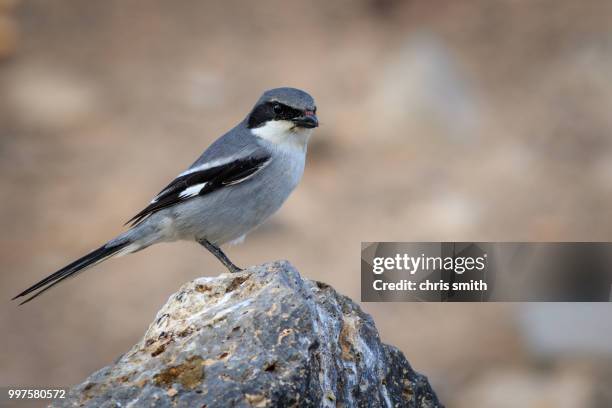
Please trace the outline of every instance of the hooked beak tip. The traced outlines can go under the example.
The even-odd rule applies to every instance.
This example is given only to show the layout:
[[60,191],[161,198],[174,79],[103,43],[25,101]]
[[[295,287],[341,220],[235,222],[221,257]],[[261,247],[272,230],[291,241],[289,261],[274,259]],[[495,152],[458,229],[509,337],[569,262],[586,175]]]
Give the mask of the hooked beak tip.
[[316,115],[304,115],[294,119],[293,121],[297,126],[305,128],[315,128],[319,126],[319,124],[318,119]]

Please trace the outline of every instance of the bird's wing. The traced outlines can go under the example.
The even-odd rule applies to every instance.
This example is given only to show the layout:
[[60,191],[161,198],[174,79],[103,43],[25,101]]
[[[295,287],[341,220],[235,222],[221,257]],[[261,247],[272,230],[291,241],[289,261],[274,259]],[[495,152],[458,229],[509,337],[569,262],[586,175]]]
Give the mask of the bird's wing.
[[224,187],[244,182],[253,176],[270,162],[272,156],[262,148],[238,155],[202,162],[198,161],[189,169],[181,174],[156,195],[149,205],[129,220],[126,224],[136,225],[152,214],[162,209],[167,208],[195,197],[207,194]]

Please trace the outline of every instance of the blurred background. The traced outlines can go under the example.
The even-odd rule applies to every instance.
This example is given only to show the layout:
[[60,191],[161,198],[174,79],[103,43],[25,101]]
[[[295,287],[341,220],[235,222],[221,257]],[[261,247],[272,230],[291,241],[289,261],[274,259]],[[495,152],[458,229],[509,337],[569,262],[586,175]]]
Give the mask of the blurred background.
[[[167,297],[187,280],[224,271],[218,261],[193,243],[166,244],[100,265],[20,309],[8,301],[14,294],[122,231],[122,223],[141,209],[159,189],[192,162],[208,144],[243,118],[264,89],[280,86],[302,87],[316,97],[321,125],[312,138],[304,180],[279,213],[239,246],[228,248],[228,255],[241,266],[283,258],[291,261],[305,277],[327,282],[346,295],[359,300],[360,241],[591,241],[612,239],[612,1],[539,0],[407,1],[382,0],[290,2],[282,1],[156,1],[0,0],[0,249],[0,386],[69,386],[110,362],[135,344]],[[384,341],[401,348],[415,369],[428,376],[443,402],[450,407],[612,407],[612,308],[607,304],[362,304],[363,308],[374,317]]]

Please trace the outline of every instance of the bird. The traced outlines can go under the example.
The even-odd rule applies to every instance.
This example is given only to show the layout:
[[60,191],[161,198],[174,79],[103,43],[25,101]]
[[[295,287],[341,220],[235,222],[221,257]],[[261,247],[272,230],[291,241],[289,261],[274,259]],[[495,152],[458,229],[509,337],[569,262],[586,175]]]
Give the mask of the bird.
[[27,303],[66,279],[110,258],[135,253],[157,243],[177,241],[195,241],[208,250],[232,273],[241,271],[220,248],[223,244],[243,241],[246,234],[260,225],[279,209],[301,180],[304,170],[308,142],[314,129],[319,126],[315,101],[307,92],[296,88],[281,87],[268,90],[263,93],[247,116],[234,127],[211,144],[191,166],[181,173],[157,194],[147,206],[125,223],[129,228],[100,247],[55,272],[18,294],[12,300],[28,296],[20,305]]

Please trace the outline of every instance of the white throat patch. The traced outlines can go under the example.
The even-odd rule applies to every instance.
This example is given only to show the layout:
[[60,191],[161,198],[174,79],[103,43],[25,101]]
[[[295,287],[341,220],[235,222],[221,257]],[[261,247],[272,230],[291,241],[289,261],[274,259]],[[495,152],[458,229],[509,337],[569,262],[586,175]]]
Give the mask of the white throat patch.
[[255,135],[263,139],[280,146],[291,146],[305,149],[307,143],[309,138],[312,133],[312,129],[298,127],[297,128],[293,122],[286,120],[272,120],[267,122],[262,126],[252,129],[251,132]]

